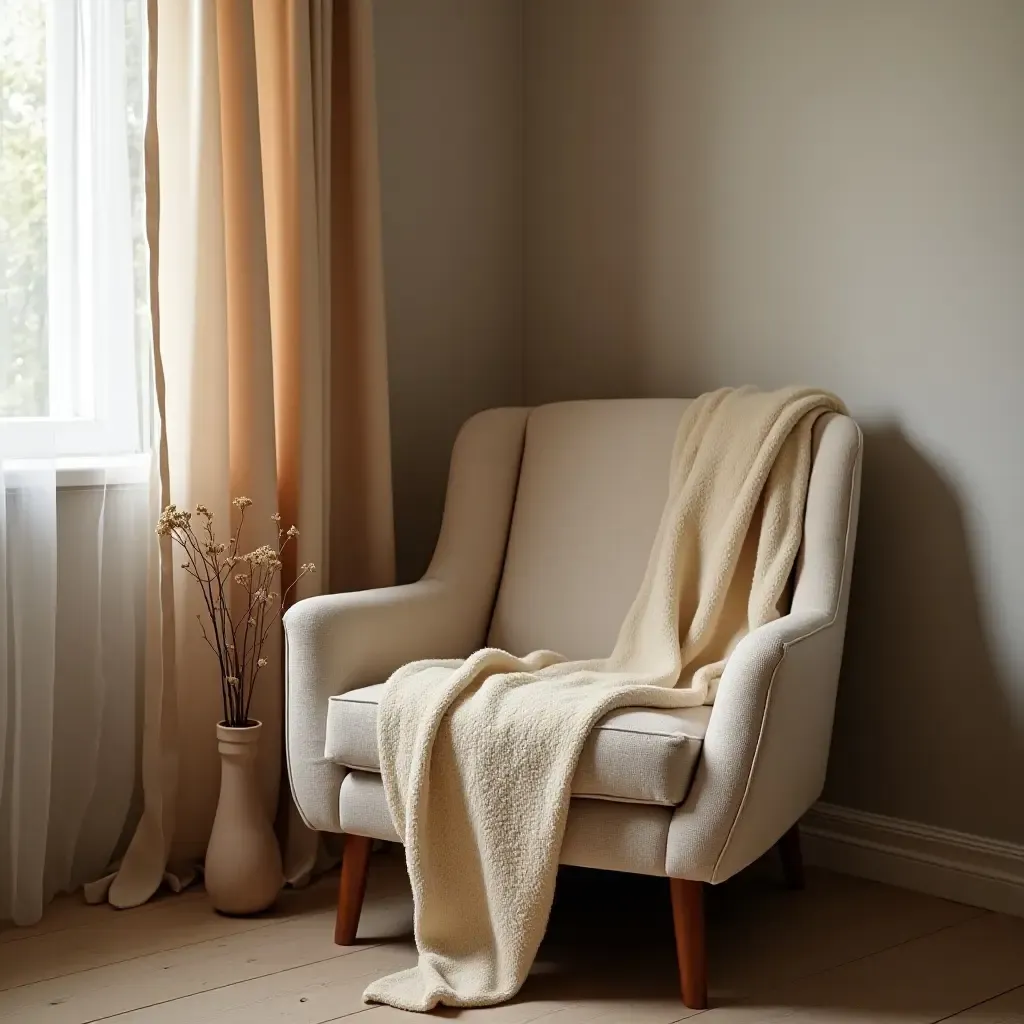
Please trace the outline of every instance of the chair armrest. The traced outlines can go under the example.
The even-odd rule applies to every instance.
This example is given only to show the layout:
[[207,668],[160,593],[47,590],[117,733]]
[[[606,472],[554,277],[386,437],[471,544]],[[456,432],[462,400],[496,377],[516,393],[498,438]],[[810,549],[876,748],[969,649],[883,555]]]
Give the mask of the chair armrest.
[[324,758],[329,697],[384,680],[406,662],[431,657],[465,657],[481,645],[487,609],[473,608],[454,585],[432,578],[408,585],[312,598],[297,603],[285,616],[286,670],[286,736],[290,782],[299,812],[308,825],[319,830],[339,831],[337,792],[347,769]]
[[817,613],[799,612],[784,616],[748,634],[731,655],[721,679],[693,786],[674,817],[669,836],[667,868],[669,875],[715,882],[724,880],[763,854],[813,804],[824,783],[846,618]]
[[729,657],[721,680],[693,785],[671,822],[665,868],[669,876],[715,882],[725,880],[769,849],[816,800],[824,784],[845,631],[860,495],[862,435],[849,416],[824,415],[815,428],[815,455],[807,494],[803,542],[796,569],[791,613],[750,632]]
[[435,554],[423,580],[409,585],[309,598],[294,605],[285,616],[286,668],[286,736],[289,777],[298,810],[310,828],[340,832],[338,792],[347,770],[324,759],[329,697],[384,680],[396,669],[415,659],[464,657],[483,646],[503,562],[520,466],[528,408],[490,409],[471,418],[461,429],[453,450],[444,514]]

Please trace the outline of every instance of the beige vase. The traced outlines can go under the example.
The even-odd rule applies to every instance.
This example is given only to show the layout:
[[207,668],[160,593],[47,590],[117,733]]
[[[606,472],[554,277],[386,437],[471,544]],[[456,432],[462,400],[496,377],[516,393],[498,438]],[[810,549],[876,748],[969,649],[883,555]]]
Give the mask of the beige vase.
[[206,888],[214,908],[224,914],[239,915],[256,913],[272,906],[283,884],[282,862],[278,843],[263,805],[256,768],[256,756],[263,723],[255,722],[250,726],[238,728],[217,724],[218,747],[221,757],[221,782],[219,800],[206,858],[204,872]]

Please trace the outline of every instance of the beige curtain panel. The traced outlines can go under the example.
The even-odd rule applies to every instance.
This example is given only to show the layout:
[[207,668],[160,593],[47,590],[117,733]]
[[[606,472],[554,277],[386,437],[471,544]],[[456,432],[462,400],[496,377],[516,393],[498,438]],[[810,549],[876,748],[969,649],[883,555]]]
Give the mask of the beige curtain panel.
[[[275,539],[274,512],[301,529],[293,564],[313,560],[322,571],[300,583],[302,597],[319,590],[390,583],[394,566],[370,5],[367,0],[334,3],[330,0],[150,0],[151,100],[147,151],[148,219],[151,244],[158,431],[152,491],[153,517],[169,501],[187,508],[204,502],[221,522],[231,522],[231,497],[245,494],[255,503],[247,520],[247,543],[254,546]],[[88,896],[126,907],[146,901],[164,880],[174,888],[188,881],[204,854],[217,802],[219,775],[214,726],[221,716],[216,662],[203,644],[196,621],[201,599],[170,551],[152,539],[141,818],[120,869],[90,888]],[[253,713],[265,723],[260,769],[268,812],[276,807],[280,791],[283,686],[279,635],[274,635],[269,668],[260,678]],[[298,880],[312,868],[316,839],[309,833],[289,836],[286,874]]]

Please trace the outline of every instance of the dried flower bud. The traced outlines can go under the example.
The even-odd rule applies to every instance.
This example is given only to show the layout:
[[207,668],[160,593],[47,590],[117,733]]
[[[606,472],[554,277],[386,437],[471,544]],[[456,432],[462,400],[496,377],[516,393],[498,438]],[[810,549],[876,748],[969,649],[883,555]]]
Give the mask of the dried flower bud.
[[192,513],[179,509],[173,504],[169,504],[159,516],[156,531],[159,536],[169,536],[177,529],[188,529]]
[[265,667],[268,663],[266,658],[260,657],[257,662],[258,667]]
[[293,525],[288,528],[286,532],[286,537],[293,538],[299,536],[299,530]]
[[252,565],[265,565],[275,568],[281,565],[276,551],[268,545],[264,545],[243,556],[244,560],[248,562]]
[[253,501],[249,497],[240,496],[233,499],[232,503],[237,509],[242,510],[252,505]]
[[237,677],[233,676],[226,676],[224,681],[230,685],[238,685],[239,681]]
[[282,518],[280,512],[271,515],[270,519],[275,522],[280,522]]
[[256,619],[252,617],[251,616],[248,620],[248,624],[251,626],[256,626],[257,624]]
[[300,573],[316,573],[316,567],[314,563],[310,562],[308,563],[303,563],[300,567]]
[[209,522],[213,517],[213,513],[208,508],[208,507],[202,504],[197,504],[195,511],[197,515],[204,516]]
[[234,577],[234,581],[241,586],[245,586],[248,582],[249,578],[247,574],[236,574]]

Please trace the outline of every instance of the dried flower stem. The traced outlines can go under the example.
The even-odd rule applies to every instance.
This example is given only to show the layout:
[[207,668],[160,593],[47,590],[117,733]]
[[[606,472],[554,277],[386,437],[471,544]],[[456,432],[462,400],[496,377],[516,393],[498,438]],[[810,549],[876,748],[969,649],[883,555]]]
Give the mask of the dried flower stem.
[[[197,505],[194,516],[203,523],[198,535],[192,521],[193,514],[169,504],[159,518],[156,533],[168,537],[182,548],[187,560],[181,567],[199,584],[213,638],[209,635],[202,615],[197,615],[202,636],[217,658],[220,671],[222,706],[225,724],[237,727],[248,725],[256,679],[267,661],[262,655],[263,647],[274,625],[279,621],[294,587],[303,576],[316,570],[312,563],[303,564],[295,578],[280,596],[271,589],[282,568],[282,552],[299,531],[292,525],[287,531],[277,528],[277,547],[264,545],[243,556],[238,553],[246,510],[252,503],[249,498],[235,498],[232,503],[239,512],[238,524],[228,545],[218,544],[212,524],[213,514],[203,505]],[[233,575],[244,596],[245,612],[240,616],[232,616],[229,583]],[[246,572],[233,572],[241,563],[245,565]],[[281,517],[276,514],[270,518],[279,525]]]

